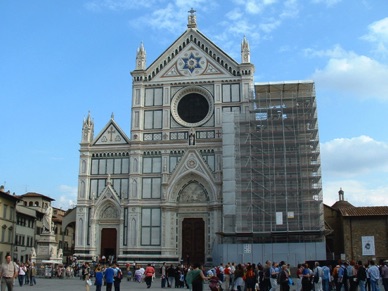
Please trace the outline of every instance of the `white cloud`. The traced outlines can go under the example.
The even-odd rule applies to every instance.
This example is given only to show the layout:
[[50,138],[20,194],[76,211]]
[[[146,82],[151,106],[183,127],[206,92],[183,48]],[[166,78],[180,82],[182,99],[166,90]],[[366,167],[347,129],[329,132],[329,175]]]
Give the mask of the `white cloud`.
[[367,136],[361,136],[352,138],[340,138],[321,144],[322,169],[323,179],[323,187],[324,203],[330,206],[338,200],[338,191],[342,188],[345,193],[345,199],[355,206],[372,206],[387,205],[388,183],[386,177],[388,170],[388,143],[377,141]]
[[388,17],[385,18],[380,20],[373,23],[368,26],[369,32],[365,35],[361,38],[368,41],[374,43],[376,47],[375,51],[383,55],[388,55]]
[[336,177],[341,179],[363,175],[378,171],[383,172],[388,172],[388,143],[380,142],[373,139],[367,136],[358,136],[360,137],[348,138],[338,138],[322,144],[321,145],[322,164],[323,172],[329,176]]
[[249,14],[251,14],[255,15],[263,13],[264,10],[268,7],[277,3],[279,1],[275,0],[236,0],[233,2],[238,5],[243,6],[244,10]]
[[54,206],[58,208],[65,209],[73,208],[76,204],[77,198],[77,187],[65,185],[61,185],[60,184],[59,189],[60,194],[56,197],[54,197],[55,201],[53,203]]
[[388,195],[388,184],[378,186],[369,184],[359,180],[348,180],[344,180],[332,181],[328,183],[323,183],[323,199],[324,203],[330,206],[334,204],[339,199],[338,192],[341,188],[344,192],[344,196],[345,200],[355,206],[388,206],[387,193]]
[[377,99],[383,101],[388,101],[388,74],[388,66],[373,59],[367,56],[361,55],[343,50],[340,46],[336,45],[332,50],[315,51],[311,49],[304,50],[308,56],[330,57],[324,69],[318,69],[313,73],[312,78],[323,88],[349,94],[352,98],[356,97],[362,99]]

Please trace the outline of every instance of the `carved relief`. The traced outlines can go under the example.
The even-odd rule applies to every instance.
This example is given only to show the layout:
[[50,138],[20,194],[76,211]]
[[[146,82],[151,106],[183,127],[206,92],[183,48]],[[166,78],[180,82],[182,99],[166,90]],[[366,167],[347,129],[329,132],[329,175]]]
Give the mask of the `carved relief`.
[[204,187],[196,181],[190,181],[187,185],[183,187],[178,196],[178,202],[193,202],[195,203],[200,202],[204,202],[208,201],[208,199],[206,191]]
[[112,207],[110,205],[101,212],[100,218],[103,219],[111,219],[115,218],[118,219],[119,217],[118,211]]

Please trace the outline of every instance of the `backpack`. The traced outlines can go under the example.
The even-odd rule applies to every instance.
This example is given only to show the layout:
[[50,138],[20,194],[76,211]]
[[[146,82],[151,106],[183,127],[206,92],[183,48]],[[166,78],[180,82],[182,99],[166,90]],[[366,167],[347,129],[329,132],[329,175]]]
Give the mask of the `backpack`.
[[123,275],[121,270],[119,269],[117,273],[117,274],[116,278],[120,280],[122,279]]

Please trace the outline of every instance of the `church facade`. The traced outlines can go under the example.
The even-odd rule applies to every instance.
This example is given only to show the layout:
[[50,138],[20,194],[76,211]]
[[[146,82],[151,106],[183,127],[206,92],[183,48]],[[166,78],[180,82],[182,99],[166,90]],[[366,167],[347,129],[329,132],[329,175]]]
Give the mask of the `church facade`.
[[[254,66],[250,61],[250,49],[245,36],[241,43],[241,63],[235,61],[198,30],[195,11],[191,10],[188,16],[187,30],[147,68],[145,47],[141,44],[137,50],[135,70],[131,72],[132,78],[131,132],[128,136],[115,121],[113,116],[99,134],[94,137],[94,123],[90,115],[84,120],[80,150],[79,179],[76,218],[75,255],[86,260],[91,260],[99,256],[112,257],[123,262],[178,262],[187,258],[192,262],[212,262],[252,260],[273,259],[273,252],[269,253],[265,250],[274,240],[256,240],[263,235],[271,233],[277,229],[252,229],[239,228],[239,222],[245,219],[240,212],[252,213],[252,218],[261,211],[255,197],[242,203],[241,184],[243,179],[236,180],[244,173],[240,164],[243,158],[234,141],[237,137],[236,127],[242,127],[239,116],[247,116],[244,120],[258,115],[255,100]],[[312,257],[321,258],[325,251],[315,251],[324,245],[321,189],[316,191],[318,204],[311,209],[314,217],[310,222],[313,226],[296,227],[301,238],[308,231],[309,241],[286,239],[287,249],[280,248],[281,254],[290,250],[290,242],[303,243],[302,252],[306,253],[306,249],[314,249]],[[260,217],[260,221],[279,219],[279,213],[291,215],[291,209],[280,209],[271,216]],[[294,85],[297,91],[304,86],[314,89],[312,83]],[[262,195],[273,195],[267,189],[262,187]],[[262,258],[253,257],[254,249]],[[279,233],[284,233],[284,228],[278,228]],[[311,198],[313,194],[309,192],[307,196]]]

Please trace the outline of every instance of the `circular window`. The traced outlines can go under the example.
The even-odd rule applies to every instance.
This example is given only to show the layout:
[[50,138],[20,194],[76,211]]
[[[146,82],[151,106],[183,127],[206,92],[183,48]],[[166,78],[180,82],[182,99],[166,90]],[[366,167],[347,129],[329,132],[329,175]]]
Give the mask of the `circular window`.
[[199,126],[205,123],[209,120],[212,115],[213,109],[213,100],[212,96],[209,91],[200,87],[186,87],[181,90],[173,97],[172,102],[172,114],[175,120],[181,125],[188,127],[192,127]]
[[191,93],[182,97],[178,104],[178,109],[177,107],[178,114],[182,120],[188,123],[197,123],[205,118],[209,109],[209,105],[205,97],[197,93]]

